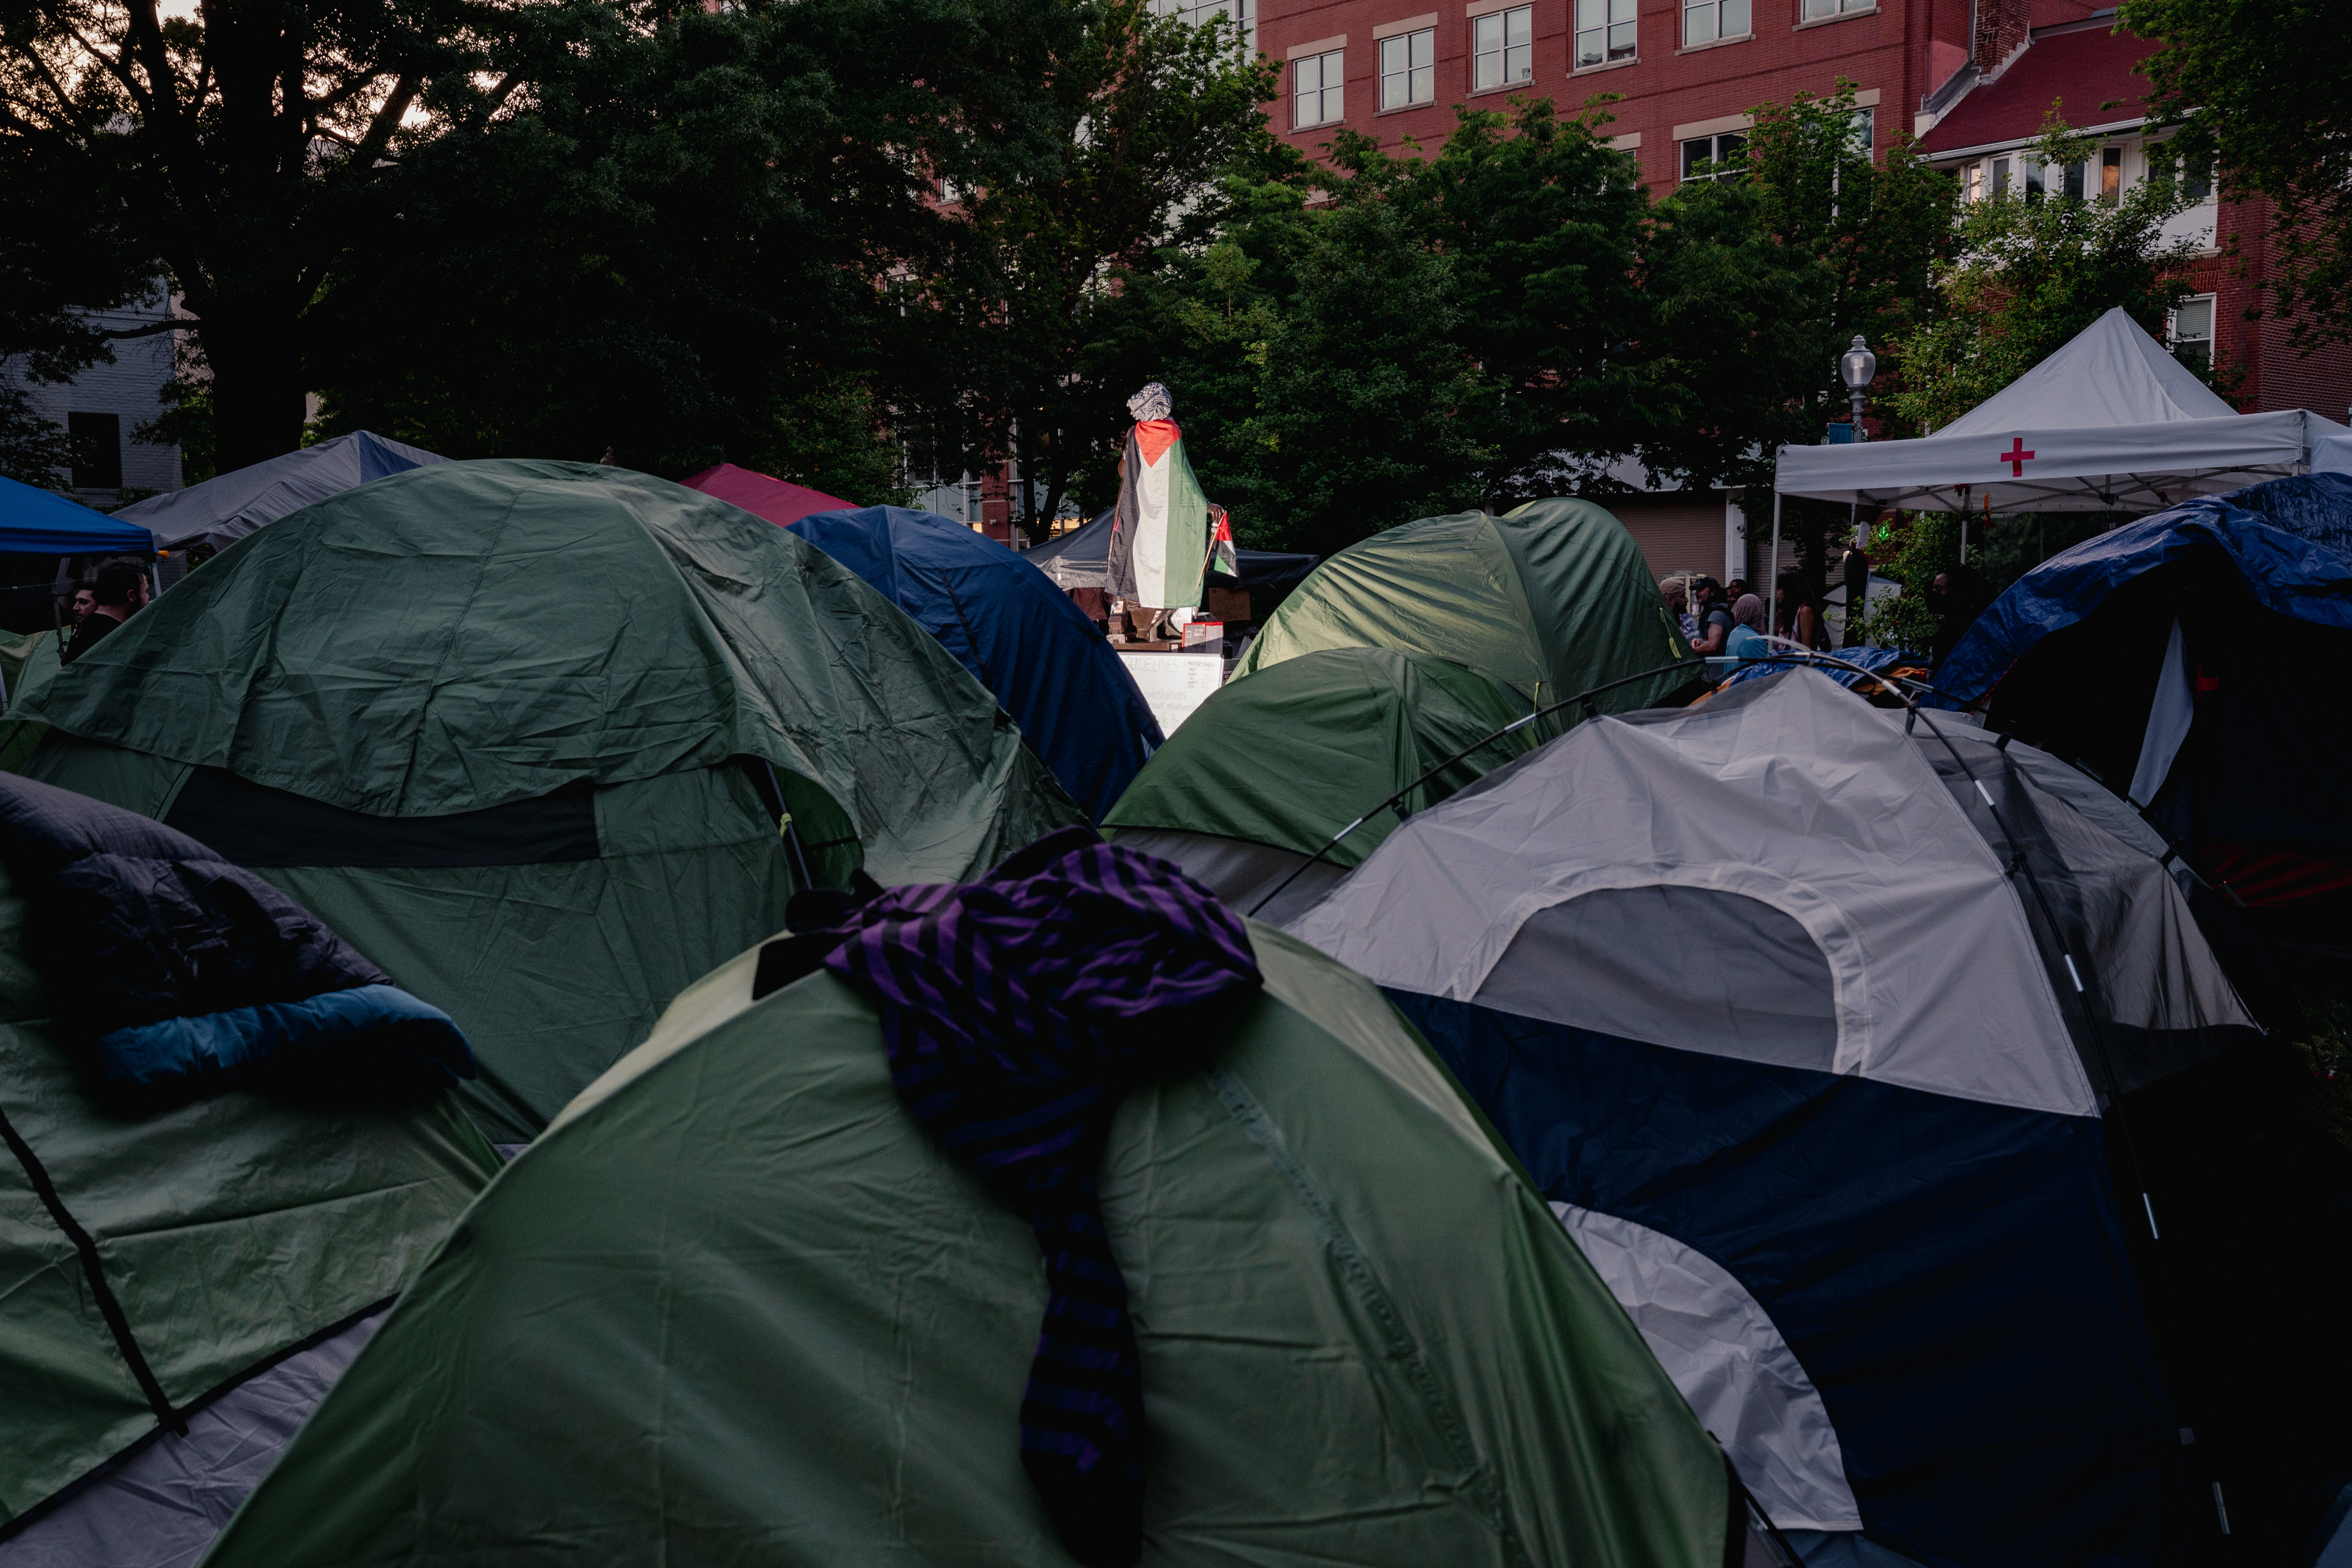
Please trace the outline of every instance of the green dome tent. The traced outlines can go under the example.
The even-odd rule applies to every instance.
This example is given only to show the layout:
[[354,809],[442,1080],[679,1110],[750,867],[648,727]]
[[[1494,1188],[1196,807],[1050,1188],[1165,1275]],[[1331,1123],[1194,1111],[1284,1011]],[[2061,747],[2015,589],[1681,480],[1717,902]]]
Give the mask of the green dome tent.
[[[1299,873],[1262,917],[1276,923],[1305,909],[1377,847],[1401,820],[1395,810],[1380,812],[1303,872],[1300,866],[1337,832],[1435,766],[1499,731],[1526,713],[1488,679],[1434,656],[1381,647],[1337,647],[1305,653],[1221,688],[1159,749],[1104,824],[1122,844],[1174,862],[1244,912]],[[1405,816],[1432,805],[1534,745],[1531,727],[1483,747],[1405,798]]]
[[477,1120],[496,1140],[523,1142],[635,1041],[676,993],[731,953],[779,929],[803,863],[814,884],[840,886],[859,866],[885,884],[960,879],[1081,814],[1024,744],[988,691],[900,610],[818,550],[735,507],[658,479],[587,464],[501,460],[428,465],[315,504],[238,542],[37,693],[22,716],[52,726],[26,773],[167,822],[285,888],[406,987],[455,1016],[477,1049],[483,1077],[466,1089]]
[[[154,967],[184,975],[188,991],[262,1001],[301,960],[302,932],[257,934],[221,916],[248,907],[234,890],[215,902],[168,879],[146,885],[174,892],[90,913],[97,876],[61,896],[51,878],[69,855],[90,854],[135,876],[174,849],[113,828],[111,817],[154,835],[152,824],[14,778],[0,783],[0,1560],[50,1568],[148,1568],[191,1562],[314,1400],[499,1166],[495,1153],[450,1096],[326,1100],[238,1088],[144,1108],[100,1092],[86,1015],[99,982],[59,955],[103,952],[118,993],[153,994],[113,965],[128,948],[217,958],[200,983],[194,963]],[[92,842],[62,848],[81,829]]]
[[[1363,646],[1427,652],[1477,672],[1517,695],[1523,713],[1614,679],[1683,659],[1694,659],[1690,677],[1669,674],[1627,685],[1595,700],[1599,711],[1612,713],[1654,706],[1704,673],[1667,611],[1643,558],[1621,522],[1601,506],[1577,499],[1548,499],[1527,503],[1500,518],[1475,511],[1424,520],[1377,533],[1327,559],[1270,618],[1235,668],[1237,679],[1316,649]],[[1572,726],[1578,715],[1564,712],[1538,725],[1549,737]]]
[[[875,1006],[822,969],[756,1000],[758,949],[681,994],[656,1030],[499,1176],[219,1540],[208,1568],[549,1562],[1068,1565],[1017,1454],[1019,1409],[1046,1289],[1034,1234],[1020,1216],[919,1127],[896,1097]],[[1647,1565],[1717,1568],[1734,1505],[1720,1454],[1564,1231],[1421,1044],[1367,983],[1266,926],[1249,928],[1265,986],[1215,1044],[1214,1065],[1131,1090],[1100,1161],[1101,1204],[1130,1294],[1148,1411],[1144,1564]]]

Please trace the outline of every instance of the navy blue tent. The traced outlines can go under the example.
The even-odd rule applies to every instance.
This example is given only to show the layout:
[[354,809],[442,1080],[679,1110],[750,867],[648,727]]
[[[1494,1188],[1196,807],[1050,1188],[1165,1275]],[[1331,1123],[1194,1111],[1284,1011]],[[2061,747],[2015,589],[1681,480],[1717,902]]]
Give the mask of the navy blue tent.
[[2078,762],[2182,845],[2209,880],[2222,881],[2266,935],[2332,963],[2352,953],[2352,736],[2335,719],[2352,646],[2352,477],[2316,473],[2189,501],[2083,542],[2027,573],[1977,621],[1933,678],[1951,698],[1986,701],[1989,724]]
[[[1108,510],[1087,524],[1026,552],[1026,558],[1062,589],[1103,588],[1108,582],[1108,559],[1114,512]],[[1249,590],[1255,591],[1282,591],[1298,585],[1321,559],[1312,554],[1243,550],[1236,552],[1238,573],[1233,576],[1213,572],[1208,578],[1212,585]]]
[[0,477],[0,553],[53,555],[132,553],[143,558],[152,553],[153,537],[146,528],[105,514],[44,489]]
[[1018,724],[1027,743],[1093,821],[1105,816],[1164,737],[1141,694],[1099,629],[1022,556],[950,520],[907,509],[877,507],[811,514],[787,527],[857,574],[925,627],[986,687]]

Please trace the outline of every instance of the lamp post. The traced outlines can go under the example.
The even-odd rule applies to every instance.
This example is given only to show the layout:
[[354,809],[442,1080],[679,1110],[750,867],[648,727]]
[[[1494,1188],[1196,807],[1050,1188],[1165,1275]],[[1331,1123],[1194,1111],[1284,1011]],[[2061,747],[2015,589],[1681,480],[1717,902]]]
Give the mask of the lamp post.
[[1862,419],[1867,388],[1874,380],[1877,363],[1875,356],[1867,347],[1863,336],[1857,333],[1839,362],[1839,374],[1848,392],[1852,413],[1853,440],[1859,442],[1865,438]]

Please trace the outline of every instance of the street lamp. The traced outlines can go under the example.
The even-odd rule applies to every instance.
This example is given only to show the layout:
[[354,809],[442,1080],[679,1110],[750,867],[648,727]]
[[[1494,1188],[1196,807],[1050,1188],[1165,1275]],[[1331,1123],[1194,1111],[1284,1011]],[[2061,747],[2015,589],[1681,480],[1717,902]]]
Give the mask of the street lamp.
[[1848,392],[1852,413],[1853,439],[1858,443],[1865,438],[1863,424],[1863,408],[1867,389],[1874,377],[1877,361],[1868,348],[1863,336],[1857,333],[1839,362],[1839,374]]

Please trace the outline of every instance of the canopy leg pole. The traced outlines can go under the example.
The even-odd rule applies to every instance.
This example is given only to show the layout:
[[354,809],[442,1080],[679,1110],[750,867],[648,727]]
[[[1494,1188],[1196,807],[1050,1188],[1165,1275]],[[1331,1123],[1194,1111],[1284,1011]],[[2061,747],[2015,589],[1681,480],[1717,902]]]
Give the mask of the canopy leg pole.
[[1768,620],[1777,635],[1780,625],[1777,614],[1777,588],[1780,574],[1781,494],[1775,489],[1771,546],[1768,568],[1770,594],[1768,610]]

